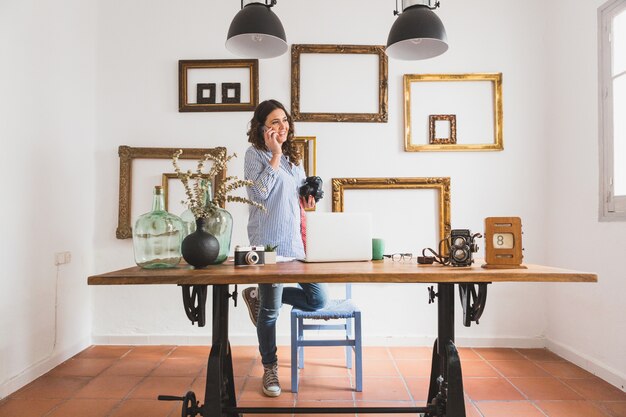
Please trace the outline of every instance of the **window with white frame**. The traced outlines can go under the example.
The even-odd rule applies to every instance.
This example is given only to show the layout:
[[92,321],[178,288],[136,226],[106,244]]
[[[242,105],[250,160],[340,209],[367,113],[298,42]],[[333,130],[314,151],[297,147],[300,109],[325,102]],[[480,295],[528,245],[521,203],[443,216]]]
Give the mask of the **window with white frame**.
[[603,5],[599,10],[599,29],[600,115],[601,178],[600,191],[600,220],[621,220],[626,221],[626,0],[611,0]]

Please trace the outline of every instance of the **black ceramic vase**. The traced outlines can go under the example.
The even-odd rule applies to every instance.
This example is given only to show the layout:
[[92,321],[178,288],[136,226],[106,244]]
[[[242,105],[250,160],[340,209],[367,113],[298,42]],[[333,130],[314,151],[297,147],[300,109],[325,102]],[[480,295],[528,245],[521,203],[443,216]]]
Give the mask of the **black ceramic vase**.
[[205,218],[198,218],[196,221],[196,231],[184,238],[181,248],[182,255],[186,262],[196,268],[203,268],[215,262],[219,253],[219,242],[214,236],[204,230]]

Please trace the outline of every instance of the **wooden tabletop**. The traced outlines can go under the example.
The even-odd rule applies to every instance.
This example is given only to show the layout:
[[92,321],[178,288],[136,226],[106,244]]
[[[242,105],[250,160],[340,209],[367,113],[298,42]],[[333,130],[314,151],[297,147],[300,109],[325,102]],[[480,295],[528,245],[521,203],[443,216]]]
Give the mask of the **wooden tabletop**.
[[122,285],[187,284],[191,285],[275,283],[317,282],[338,283],[352,282],[367,283],[457,283],[480,282],[597,282],[597,274],[588,273],[537,265],[527,264],[527,269],[484,269],[480,267],[482,260],[477,260],[476,265],[471,267],[446,267],[437,265],[419,266],[415,263],[385,261],[321,263],[304,263],[297,261],[259,266],[234,267],[232,261],[228,261],[223,264],[196,270],[186,264],[170,269],[144,269],[133,267],[88,277],[88,285]]

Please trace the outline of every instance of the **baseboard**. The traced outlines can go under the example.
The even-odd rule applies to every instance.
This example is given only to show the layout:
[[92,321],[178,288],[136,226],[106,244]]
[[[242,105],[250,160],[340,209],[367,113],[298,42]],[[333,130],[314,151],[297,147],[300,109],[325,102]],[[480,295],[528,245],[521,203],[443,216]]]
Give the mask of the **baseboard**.
[[[211,345],[212,336],[200,335],[93,335],[92,340],[93,344],[102,345]],[[460,347],[499,347],[522,348],[545,348],[545,338],[499,338],[489,337],[485,338],[465,337],[457,337],[456,344]],[[387,336],[364,336],[362,343],[366,346],[432,346],[435,338],[434,336],[391,337]],[[254,345],[258,344],[256,335],[250,334],[236,334],[229,336],[231,344],[243,346]],[[277,345],[290,345],[289,335],[277,335]]]
[[564,345],[549,339],[546,342],[546,348],[563,358],[593,374],[605,381],[624,391],[626,386],[626,376],[622,373],[614,371],[607,365],[589,356],[584,354],[569,346]]
[[77,343],[53,354],[48,357],[41,360],[27,368],[19,374],[5,381],[0,384],[0,400],[13,393],[29,383],[33,381],[91,345],[90,339],[85,339]]

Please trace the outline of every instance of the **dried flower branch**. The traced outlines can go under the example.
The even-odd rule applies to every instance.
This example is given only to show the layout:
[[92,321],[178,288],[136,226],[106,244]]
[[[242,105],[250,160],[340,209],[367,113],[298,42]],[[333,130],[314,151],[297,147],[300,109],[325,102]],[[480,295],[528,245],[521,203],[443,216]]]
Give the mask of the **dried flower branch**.
[[[227,155],[225,151],[221,151],[216,155],[206,153],[198,163],[195,174],[190,170],[183,172],[178,163],[182,150],[178,150],[173,154],[172,161],[176,174],[181,181],[185,189],[186,199],[183,203],[187,205],[196,218],[208,217],[213,210],[227,202],[239,202],[248,204],[263,210],[267,210],[263,205],[246,198],[228,195],[233,191],[241,187],[248,186],[253,186],[255,182],[248,180],[241,180],[234,176],[227,176],[216,190],[211,201],[205,201],[205,195],[210,183],[213,183],[217,174],[225,170],[228,162],[237,156],[234,152],[232,155]],[[212,161],[212,165],[207,174],[202,173],[207,161]]]

